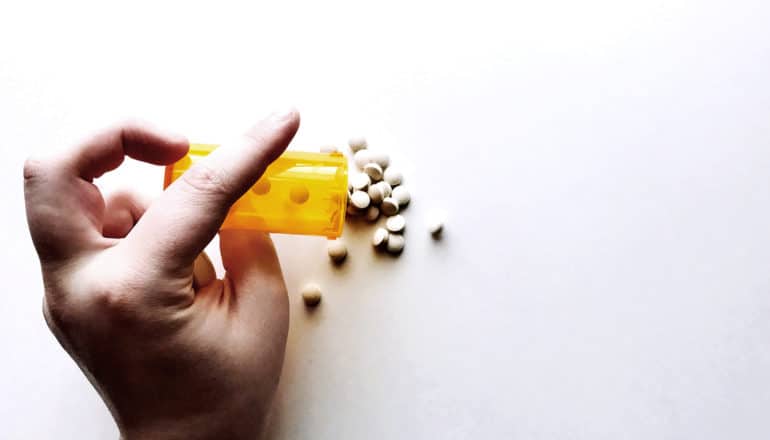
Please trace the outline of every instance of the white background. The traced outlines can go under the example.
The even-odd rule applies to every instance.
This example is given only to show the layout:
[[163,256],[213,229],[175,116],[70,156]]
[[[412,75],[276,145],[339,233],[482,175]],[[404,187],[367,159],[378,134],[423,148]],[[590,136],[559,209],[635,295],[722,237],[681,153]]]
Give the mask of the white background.
[[[114,439],[118,433],[98,396],[46,329],[40,310],[42,287],[23,212],[21,168],[25,156],[66,147],[90,131],[126,117],[140,117],[202,141],[221,141],[277,107],[297,105],[304,121],[292,148],[311,149],[361,133],[405,168],[412,192],[406,252],[398,259],[377,257],[370,251],[368,228],[348,228],[351,256],[341,271],[329,267],[322,238],[276,236],[291,295],[291,327],[285,367],[269,436],[276,439],[509,438],[532,439],[765,439],[770,437],[770,4],[765,1],[531,1],[510,2],[314,1],[195,4],[191,2],[3,2],[0,6],[0,200],[2,207],[0,242],[0,439]],[[150,193],[160,192],[162,170],[144,165],[128,164],[99,183],[106,189],[129,185]],[[324,302],[315,315],[306,314],[296,291],[305,281],[318,281],[325,289]],[[444,241],[432,242],[422,224],[429,209],[445,209],[450,216]]]

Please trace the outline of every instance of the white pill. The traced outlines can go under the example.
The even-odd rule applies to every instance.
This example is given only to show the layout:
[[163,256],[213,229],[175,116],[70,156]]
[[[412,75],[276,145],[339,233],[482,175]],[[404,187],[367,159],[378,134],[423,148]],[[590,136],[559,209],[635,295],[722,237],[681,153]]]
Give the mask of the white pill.
[[370,222],[375,222],[379,217],[380,213],[380,209],[376,206],[369,206],[369,207],[366,211],[365,216],[366,220]]
[[381,180],[383,175],[382,167],[376,163],[370,163],[365,165],[363,169],[364,173],[370,177],[372,182],[377,182]]
[[325,145],[321,147],[320,148],[320,152],[323,153],[334,153],[338,152],[338,150],[336,146],[332,145]]
[[399,209],[399,205],[397,200],[391,197],[386,197],[382,202],[380,206],[381,212],[387,216],[392,216],[398,213]]
[[327,246],[327,251],[329,256],[334,262],[338,263],[342,261],[346,258],[348,252],[345,243],[339,239],[328,241]]
[[392,189],[392,197],[398,201],[400,207],[407,205],[410,201],[410,194],[408,190],[403,186],[399,186]]
[[384,197],[390,197],[392,193],[392,189],[391,185],[384,181],[382,181],[375,184],[382,188],[384,192]]
[[386,227],[390,232],[397,233],[403,231],[406,225],[406,219],[401,215],[396,215],[388,218],[386,222]]
[[385,191],[383,187],[378,184],[373,185],[369,186],[368,191],[372,204],[379,205],[385,197]]
[[370,185],[371,181],[370,177],[366,174],[362,173],[356,173],[351,177],[350,182],[351,185],[354,190],[364,191]]
[[405,245],[405,240],[403,235],[398,234],[394,234],[390,233],[388,237],[387,246],[387,250],[392,253],[396,254],[401,252]]
[[346,212],[348,216],[357,217],[362,215],[364,211],[361,210],[352,205],[353,204],[348,204],[346,211]]
[[306,306],[310,307],[314,307],[318,305],[321,301],[322,296],[320,286],[313,283],[311,283],[304,286],[301,292],[302,298]]
[[372,161],[371,157],[372,155],[371,151],[367,149],[357,151],[354,155],[354,162],[359,168],[363,168],[364,166]]
[[357,136],[349,139],[348,144],[351,150],[355,153],[359,151],[367,148],[367,143],[366,139],[362,136]]
[[388,240],[389,234],[387,230],[383,228],[379,228],[373,233],[372,243],[374,247],[379,247],[385,244]]
[[429,214],[426,222],[428,230],[433,237],[438,237],[442,233],[444,226],[444,215],[440,213],[434,213]]
[[369,195],[365,192],[358,190],[352,194],[350,199],[353,206],[359,209],[364,209],[368,207],[370,203]]
[[385,153],[379,152],[371,152],[369,156],[369,162],[375,162],[383,169],[387,168],[390,164],[390,160],[389,156]]
[[384,172],[383,176],[383,180],[388,183],[392,188],[402,183],[403,177],[401,171],[396,168],[392,167],[388,167]]

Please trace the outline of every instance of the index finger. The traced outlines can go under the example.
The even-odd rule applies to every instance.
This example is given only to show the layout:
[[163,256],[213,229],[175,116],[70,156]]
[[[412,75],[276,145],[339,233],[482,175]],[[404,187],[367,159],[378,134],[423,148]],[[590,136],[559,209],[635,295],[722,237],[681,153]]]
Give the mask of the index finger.
[[155,259],[156,264],[171,270],[189,267],[212,239],[221,226],[230,208],[260,177],[268,165],[284,151],[299,127],[299,113],[294,109],[281,114],[274,114],[258,123],[233,142],[222,145],[209,155],[196,162],[189,170],[167,188],[160,198],[150,207],[121,245],[141,248],[141,252]]

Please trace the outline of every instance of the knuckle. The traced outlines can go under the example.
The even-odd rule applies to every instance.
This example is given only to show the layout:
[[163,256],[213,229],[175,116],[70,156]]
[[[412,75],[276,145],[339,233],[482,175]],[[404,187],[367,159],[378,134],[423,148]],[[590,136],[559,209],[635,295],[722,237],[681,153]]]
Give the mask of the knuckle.
[[118,288],[119,289],[100,289],[95,291],[93,295],[94,302],[99,309],[112,314],[125,314],[136,308],[135,302],[132,295],[122,289]]
[[33,180],[39,177],[44,174],[45,170],[45,165],[43,160],[36,158],[30,157],[25,160],[23,168],[23,172],[24,180],[27,181]]
[[232,186],[221,172],[203,163],[198,163],[183,174],[181,178],[188,188],[194,192],[205,195],[209,195],[219,197],[228,197],[232,192]]
[[96,308],[108,314],[115,315],[130,315],[139,308],[138,299],[141,295],[136,294],[145,288],[135,281],[132,281],[126,277],[121,277],[117,279],[113,278],[92,286],[91,298]]

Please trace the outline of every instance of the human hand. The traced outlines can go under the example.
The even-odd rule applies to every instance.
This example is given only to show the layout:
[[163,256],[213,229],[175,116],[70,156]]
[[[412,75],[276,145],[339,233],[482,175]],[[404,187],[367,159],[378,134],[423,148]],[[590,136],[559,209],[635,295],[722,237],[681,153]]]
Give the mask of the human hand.
[[120,166],[125,155],[160,166],[172,163],[187,154],[188,140],[136,124],[124,124],[97,135],[64,156],[26,162],[24,172],[27,217],[32,238],[40,259],[45,289],[43,309],[46,322],[66,351],[71,355],[106,402],[124,439],[185,439],[213,438],[222,439],[258,438],[273,398],[282,366],[288,329],[288,303],[285,284],[272,242],[267,234],[244,231],[221,231],[220,248],[226,276],[219,281],[203,250],[217,232],[231,205],[256,182],[268,164],[283,152],[299,127],[299,113],[292,111],[264,119],[232,143],[226,144],[197,163],[149,206],[129,192],[105,200],[92,180]]

